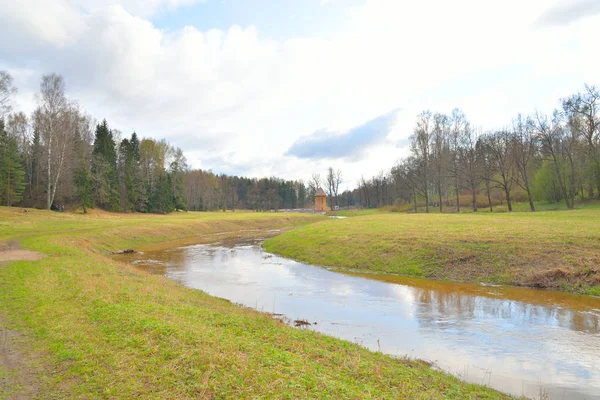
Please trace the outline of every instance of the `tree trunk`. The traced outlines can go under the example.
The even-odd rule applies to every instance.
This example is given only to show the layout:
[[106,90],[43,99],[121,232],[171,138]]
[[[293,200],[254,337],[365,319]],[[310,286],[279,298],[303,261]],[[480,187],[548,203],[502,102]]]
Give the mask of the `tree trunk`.
[[478,211],[477,206],[476,191],[476,187],[473,185],[471,185],[472,197],[472,207],[474,212],[476,212]]
[[552,151],[552,155],[558,180],[559,180],[559,184],[568,209],[572,208],[569,203],[569,197],[566,188],[566,186],[563,180],[562,175],[560,171],[560,167],[556,158],[556,155]]
[[52,185],[51,172],[51,168],[52,146],[52,138],[50,135],[50,139],[48,145],[48,152],[47,169],[48,167],[47,176],[47,209],[50,209],[52,204],[51,194],[52,190],[51,185]]
[[441,184],[438,184],[438,188],[439,200],[440,204],[439,205],[440,213],[443,213],[443,198],[441,190]]
[[510,189],[509,191],[508,187],[505,187],[505,195],[507,203],[508,211],[511,212],[512,212],[512,206],[510,194]]
[[362,190],[359,186],[359,205],[361,209],[362,207]]
[[11,188],[11,182],[10,184],[11,178],[11,174],[10,163],[13,161],[9,161],[8,169],[7,173],[8,172],[7,176],[8,180],[7,185],[8,183],[7,190],[7,207],[10,207],[11,205],[11,192],[10,194]]
[[456,211],[459,212],[460,212],[460,191],[458,183],[458,177],[456,180]]
[[419,212],[417,210],[417,197],[416,190],[413,191],[414,197],[413,195],[414,203],[414,207],[415,213]]
[[427,180],[425,180],[425,188],[424,192],[425,202],[425,212],[428,213],[429,213],[429,189],[428,187]]
[[574,164],[572,156],[569,156],[570,165],[571,169],[571,175],[570,190],[569,188],[571,200],[570,202],[571,204],[571,209],[574,209],[575,194],[576,190],[575,189],[576,185],[575,180],[575,171]]
[[490,212],[493,212],[493,208],[491,196],[491,191],[489,181],[486,180],[486,189],[488,201]]
[[524,168],[523,174],[525,187],[531,212],[535,212],[535,207],[533,202],[532,197],[530,186],[528,180],[527,170],[525,169]]

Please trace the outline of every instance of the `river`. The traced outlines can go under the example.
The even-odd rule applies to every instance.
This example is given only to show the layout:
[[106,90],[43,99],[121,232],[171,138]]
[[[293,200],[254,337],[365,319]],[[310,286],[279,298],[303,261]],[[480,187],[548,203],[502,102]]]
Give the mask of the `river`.
[[529,289],[486,286],[387,276],[342,274],[265,253],[257,240],[240,240],[236,242],[179,247],[117,256],[153,273],[163,275],[190,287],[266,312],[285,315],[290,321],[305,320],[313,324],[302,329],[310,329],[360,344],[375,351],[427,360],[442,370],[455,374],[467,381],[486,385],[505,392],[539,398],[542,391],[551,399],[600,399],[600,298]]

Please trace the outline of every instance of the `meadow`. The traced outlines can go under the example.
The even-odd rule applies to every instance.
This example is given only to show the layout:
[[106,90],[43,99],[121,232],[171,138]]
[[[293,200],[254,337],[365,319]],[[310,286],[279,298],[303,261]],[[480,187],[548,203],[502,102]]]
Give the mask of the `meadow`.
[[350,217],[346,219],[332,219],[308,225],[268,240],[263,244],[267,251],[312,264],[356,272],[373,272],[467,282],[478,282],[533,287],[596,295],[600,295],[600,212],[599,207],[589,207],[576,210],[564,211],[517,212],[437,213],[387,213],[376,210],[358,210],[340,211],[338,215]]
[[276,213],[179,213],[168,215],[124,215],[96,212],[86,215],[0,207],[0,247],[17,246],[42,253],[47,257],[37,261],[4,262],[0,264],[0,326],[3,338],[0,354],[0,398],[290,398],[403,398],[432,399],[445,398],[500,399],[508,396],[482,386],[465,383],[420,361],[396,358],[367,350],[355,344],[283,324],[266,314],[241,307],[109,258],[112,251],[176,240],[180,243],[199,243],[244,236],[262,236],[273,230],[310,229],[308,224],[316,222],[315,229],[338,227],[320,216]]

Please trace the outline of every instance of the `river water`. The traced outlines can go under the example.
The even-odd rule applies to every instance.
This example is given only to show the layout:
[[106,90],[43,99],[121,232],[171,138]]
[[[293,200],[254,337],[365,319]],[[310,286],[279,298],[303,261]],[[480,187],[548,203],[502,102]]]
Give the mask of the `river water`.
[[400,356],[407,356],[431,361],[438,367],[471,382],[487,385],[505,392],[539,398],[541,389],[551,399],[600,399],[600,298],[518,288],[507,288],[372,275],[359,276],[338,273],[265,253],[257,240],[189,246],[118,256],[156,274],[160,274],[193,288],[266,312],[283,314],[291,320],[301,319],[316,323],[306,328],[358,343],[373,350]]

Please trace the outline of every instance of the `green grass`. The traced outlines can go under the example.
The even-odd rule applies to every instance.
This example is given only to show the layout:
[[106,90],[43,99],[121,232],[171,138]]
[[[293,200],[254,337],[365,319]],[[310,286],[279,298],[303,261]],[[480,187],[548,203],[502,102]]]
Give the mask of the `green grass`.
[[341,210],[332,212],[328,212],[328,214],[337,216],[352,217],[372,215],[380,214],[386,212],[381,209],[350,209],[348,210]]
[[440,279],[539,287],[597,295],[600,291],[600,209],[593,207],[577,210],[527,213],[403,214],[397,213],[381,213],[339,220],[328,220],[306,226],[268,240],[263,244],[267,251],[313,264],[361,272],[379,272]]
[[[407,203],[397,205],[385,206],[379,208],[369,209],[353,209],[328,212],[328,214],[352,217],[357,216],[372,215],[391,212],[400,213],[414,213],[414,208],[413,204]],[[569,211],[566,207],[564,202],[534,202],[536,211]],[[575,202],[575,209],[588,209],[586,210],[600,209],[600,201],[593,201],[589,200],[583,201],[580,200]],[[528,202],[514,202],[512,205],[513,212],[517,213],[522,212],[530,212],[530,207]],[[461,206],[460,213],[473,213],[471,206],[470,199],[463,195],[461,202]],[[504,213],[509,211],[506,203],[500,204],[496,199],[493,206],[493,213]],[[490,211],[482,196],[478,197],[478,209],[477,213],[489,213]],[[454,213],[457,211],[453,201],[449,206],[444,203],[443,213]],[[429,213],[433,214],[440,213],[439,206],[429,206]],[[418,213],[426,213],[426,208],[422,202],[417,205]]]
[[[269,213],[192,213],[163,216],[95,214],[85,216],[32,210],[26,213],[20,210],[0,208],[0,241],[20,240],[24,247],[45,253],[49,257],[35,262],[18,261],[0,267],[0,322],[11,329],[21,331],[28,340],[18,350],[26,354],[26,359],[35,361],[31,368],[36,374],[40,398],[420,398],[494,399],[508,396],[480,386],[464,383],[457,378],[433,369],[423,362],[395,358],[366,350],[357,345],[310,331],[292,328],[263,314],[182,286],[163,277],[151,275],[106,257],[108,251],[176,239],[192,242],[208,241],[225,236],[243,236],[270,229],[298,227],[325,218],[309,215]],[[0,394],[7,395],[20,388],[3,387],[0,380]],[[0,378],[10,373],[0,368]]]

